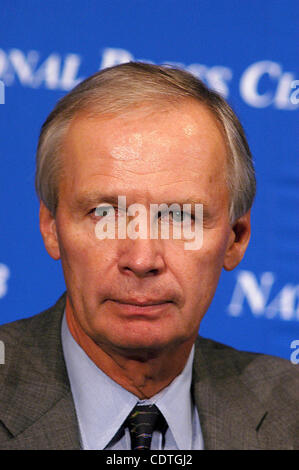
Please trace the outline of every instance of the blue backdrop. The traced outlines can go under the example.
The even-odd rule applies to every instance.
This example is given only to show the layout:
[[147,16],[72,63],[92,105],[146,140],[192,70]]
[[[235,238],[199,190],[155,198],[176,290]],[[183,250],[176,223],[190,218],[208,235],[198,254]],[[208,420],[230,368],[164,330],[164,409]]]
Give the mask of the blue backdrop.
[[0,194],[1,201],[0,222],[0,323],[32,315],[51,305],[65,288],[60,265],[49,257],[44,248],[38,226],[38,204],[34,189],[35,152],[40,126],[58,99],[81,80],[101,68],[135,59],[158,63],[177,63],[198,76],[225,96],[238,114],[245,128],[255,161],[258,189],[253,211],[253,235],[245,258],[235,271],[223,274],[214,300],[202,324],[201,334],[242,349],[263,352],[290,358],[292,341],[299,340],[299,282],[298,275],[299,253],[298,246],[299,230],[298,211],[299,195],[298,134],[295,130],[299,109],[298,38],[298,2],[294,0],[205,0],[70,0],[29,0],[1,0],[0,53],[0,151],[1,155]]

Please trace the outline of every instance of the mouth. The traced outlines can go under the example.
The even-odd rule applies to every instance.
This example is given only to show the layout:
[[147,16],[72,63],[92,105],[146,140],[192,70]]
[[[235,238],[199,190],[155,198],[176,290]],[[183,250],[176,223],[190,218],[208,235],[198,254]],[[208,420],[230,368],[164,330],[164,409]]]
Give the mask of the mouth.
[[144,301],[133,299],[131,300],[115,300],[115,302],[127,305],[133,305],[143,307],[150,306],[159,305],[167,303],[172,303],[171,301],[162,299],[163,300],[148,300]]
[[148,318],[151,317],[153,318],[158,316],[167,311],[171,305],[173,305],[172,301],[161,299],[163,300],[149,299],[145,300],[129,299],[109,299],[107,301],[112,303],[119,313],[129,316],[146,317]]

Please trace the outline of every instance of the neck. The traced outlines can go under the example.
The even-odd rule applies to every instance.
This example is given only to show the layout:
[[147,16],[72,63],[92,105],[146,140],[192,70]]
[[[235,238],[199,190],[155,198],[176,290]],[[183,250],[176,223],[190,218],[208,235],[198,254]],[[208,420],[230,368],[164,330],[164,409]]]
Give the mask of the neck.
[[95,364],[99,368],[107,375],[121,386],[141,399],[146,399],[151,397],[156,394],[171,383],[175,377],[181,373],[187,361],[194,341],[190,340],[189,344],[177,345],[172,347],[166,348],[159,353],[142,360],[130,357],[104,345],[98,345],[82,328],[76,318],[68,301],[66,302],[66,318],[69,330],[75,340]]

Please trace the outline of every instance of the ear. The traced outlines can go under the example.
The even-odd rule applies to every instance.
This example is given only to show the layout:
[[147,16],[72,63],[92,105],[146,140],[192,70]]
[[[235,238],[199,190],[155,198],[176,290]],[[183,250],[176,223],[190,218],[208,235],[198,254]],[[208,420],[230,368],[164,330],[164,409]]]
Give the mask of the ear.
[[60,259],[60,252],[57,234],[56,227],[56,222],[54,217],[42,201],[40,204],[39,218],[40,216],[40,230],[42,235],[46,250],[51,257],[56,260]]
[[235,221],[231,228],[231,233],[229,239],[227,250],[225,255],[223,267],[229,271],[235,268],[241,261],[244,255],[248,245],[250,238],[251,231],[250,218],[250,209],[247,213]]

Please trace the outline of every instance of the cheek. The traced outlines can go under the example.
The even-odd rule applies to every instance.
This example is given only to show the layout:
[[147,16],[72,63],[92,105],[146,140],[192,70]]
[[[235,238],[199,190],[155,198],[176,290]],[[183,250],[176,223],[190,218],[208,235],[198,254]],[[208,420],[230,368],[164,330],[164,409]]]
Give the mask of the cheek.
[[59,230],[59,243],[61,255],[61,261],[64,273],[67,277],[71,276],[77,280],[82,279],[82,282],[95,278],[97,278],[101,270],[100,268],[107,264],[110,251],[105,242],[96,240],[95,238],[87,232],[74,229],[72,230]]
[[204,303],[209,302],[216,289],[223,265],[226,243],[226,239],[222,239],[218,243],[212,242],[209,240],[204,241],[200,250],[192,252],[184,252],[181,274],[181,278],[184,285],[184,289],[188,296],[192,302]]

